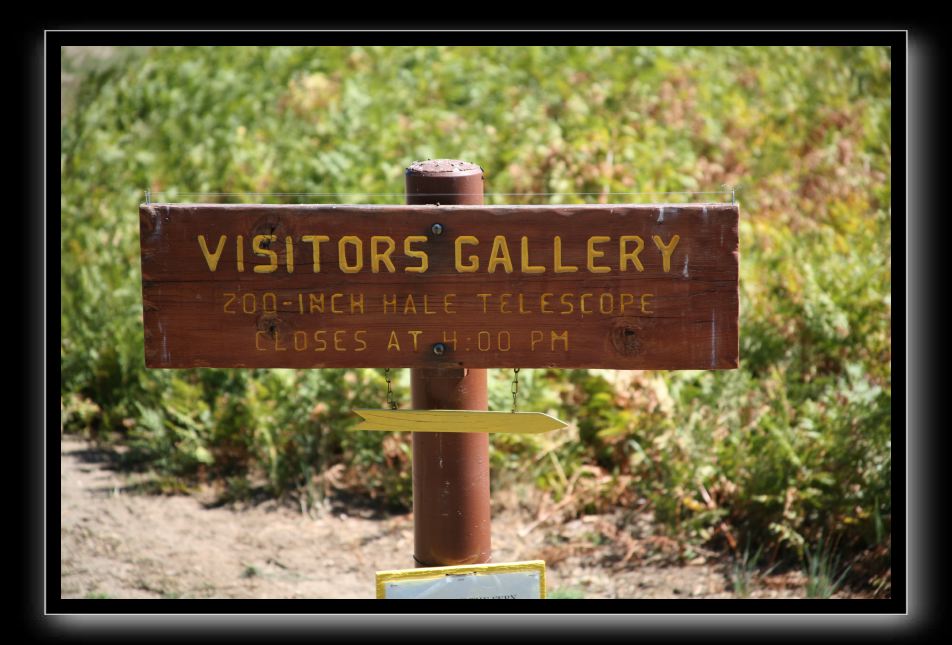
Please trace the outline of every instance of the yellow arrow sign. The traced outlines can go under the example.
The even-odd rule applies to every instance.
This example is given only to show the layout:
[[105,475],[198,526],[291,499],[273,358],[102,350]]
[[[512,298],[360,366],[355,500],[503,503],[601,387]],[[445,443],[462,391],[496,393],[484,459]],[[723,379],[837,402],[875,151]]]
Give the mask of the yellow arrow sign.
[[565,423],[544,413],[530,412],[479,411],[459,410],[390,410],[362,409],[353,411],[363,419],[353,430],[429,432],[502,432],[522,434],[538,434],[567,427]]

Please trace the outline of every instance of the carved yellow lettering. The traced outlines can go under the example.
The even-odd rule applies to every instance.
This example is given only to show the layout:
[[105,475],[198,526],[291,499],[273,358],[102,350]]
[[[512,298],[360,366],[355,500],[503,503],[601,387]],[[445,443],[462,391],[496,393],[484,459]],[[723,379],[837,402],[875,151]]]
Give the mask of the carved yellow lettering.
[[424,313],[425,315],[434,314],[438,312],[429,309],[428,304],[428,295],[424,293],[423,299],[424,309]]
[[560,296],[560,301],[563,305],[567,305],[569,307],[568,311],[559,312],[563,315],[567,315],[573,313],[574,309],[574,304],[566,301],[566,298],[573,298],[575,294],[569,293],[563,293],[561,297]]
[[497,333],[497,347],[499,351],[506,352],[510,350],[511,346],[511,335],[509,331],[504,330]]
[[534,351],[536,346],[544,340],[544,333],[540,330],[532,330],[530,333],[530,350]]
[[334,347],[335,351],[347,351],[346,347],[343,346],[342,341],[343,336],[346,332],[343,330],[336,330],[333,335],[334,341]]
[[513,268],[505,236],[497,235],[494,239],[493,245],[488,263],[488,273],[494,273],[497,265],[501,264],[506,273],[513,273]]
[[620,297],[620,311],[623,315],[626,305],[634,304],[634,295],[629,293],[622,293]]
[[303,331],[295,331],[293,334],[293,346],[295,351],[302,351],[306,350],[307,346],[307,333]]
[[223,306],[224,313],[234,314],[238,312],[229,308],[229,306],[235,301],[237,297],[235,293],[227,292],[222,295],[229,297]]
[[641,297],[641,309],[642,313],[649,314],[654,312],[649,310],[647,308],[648,303],[647,300],[649,297],[653,297],[654,294],[643,294]]
[[518,295],[518,301],[519,305],[518,310],[520,314],[528,314],[532,312],[524,309],[524,294],[520,293]]
[[594,295],[590,293],[583,293],[580,297],[580,310],[583,315],[593,313],[593,311],[589,309],[586,309],[585,304],[586,299]]
[[[256,273],[270,273],[276,271],[278,264],[277,253],[269,248],[271,242],[276,240],[278,236],[272,235],[256,235],[253,239],[252,247],[253,251],[256,255],[267,256],[270,262],[266,265],[256,264],[253,270]],[[267,241],[268,246],[263,248],[262,244]]]
[[413,249],[411,245],[415,242],[427,242],[427,236],[407,236],[404,240],[404,252],[409,257],[417,258],[421,261],[419,266],[407,266],[405,272],[425,273],[428,268],[428,257],[427,252]]
[[342,314],[346,312],[337,308],[337,299],[342,298],[344,294],[340,293],[334,293],[331,297],[331,312],[335,314]]
[[[397,301],[397,297],[394,293],[391,298],[386,295],[383,296],[383,307],[384,313],[396,313]],[[393,311],[388,311],[391,307]]]
[[294,269],[293,256],[293,240],[291,236],[286,236],[285,242],[286,248],[286,267],[288,273],[293,273]]
[[322,330],[314,332],[314,339],[316,343],[314,351],[318,351],[322,352],[327,350],[327,343],[324,337],[326,332]]
[[483,309],[483,313],[487,313],[488,299],[493,294],[489,293],[479,293],[475,294],[482,299]]
[[473,272],[477,272],[479,265],[479,259],[477,255],[471,255],[468,257],[469,263],[465,265],[462,261],[462,244],[473,245],[478,244],[478,239],[474,236],[459,236],[454,240],[455,252],[455,267],[458,273]]
[[572,265],[562,265],[562,242],[560,236],[554,236],[554,269],[555,273],[562,273],[577,272],[579,267]]
[[364,294],[362,293],[355,294],[351,293],[350,296],[350,306],[351,314],[359,313],[362,314],[364,313]]
[[446,293],[443,298],[443,304],[444,312],[448,314],[456,313],[455,309],[451,309],[453,304],[452,300],[457,295],[454,293]]
[[259,341],[261,336],[265,334],[265,331],[256,331],[255,338],[255,342],[256,350],[261,351],[266,351],[266,348],[261,346]]
[[423,330],[408,330],[407,334],[410,334],[412,338],[413,348],[415,352],[418,348],[418,338],[422,331]]
[[597,251],[594,245],[610,241],[610,237],[604,236],[593,236],[588,238],[587,245],[587,267],[590,272],[595,273],[602,273],[609,272],[611,268],[604,266],[597,266],[593,263],[595,259],[604,256],[604,251]]
[[238,272],[244,272],[243,243],[243,235],[237,235],[236,238],[237,267]]
[[226,242],[227,236],[221,235],[215,252],[211,253],[209,252],[204,235],[198,235],[198,241],[207,264],[211,272],[215,272],[220,258]]
[[[395,250],[396,244],[394,240],[388,236],[371,236],[371,267],[372,273],[378,273],[381,262],[385,265],[390,273],[395,273],[395,268],[390,258],[391,253]],[[379,251],[379,243],[384,243],[388,246],[384,252]]]
[[569,347],[568,329],[561,334],[557,334],[553,331],[550,332],[550,351],[555,351],[555,343],[561,340],[564,345],[564,351],[568,351]]
[[[267,292],[262,295],[262,308],[265,313],[276,313],[277,305],[276,294],[272,292]],[[270,306],[268,305],[270,300]]]
[[663,263],[663,272],[669,272],[670,268],[672,254],[679,241],[679,235],[674,234],[667,246],[664,244],[660,236],[657,235],[651,236],[655,244],[662,253]]
[[314,274],[320,272],[320,243],[329,241],[330,237],[323,235],[307,235],[302,237],[302,241],[307,242],[312,244],[313,270]]
[[521,236],[521,272],[529,274],[536,274],[545,272],[545,267],[538,265],[530,265],[528,246],[528,236]]
[[412,294],[407,296],[404,307],[403,313],[404,315],[410,312],[416,314],[417,312]]
[[[362,242],[360,238],[356,236],[342,236],[338,242],[339,268],[344,273],[351,274],[358,273],[363,267],[363,261]],[[349,264],[346,251],[348,245],[353,247],[355,252],[355,260],[353,264]]]
[[[639,236],[621,236],[619,239],[619,271],[626,271],[628,260],[632,263],[638,271],[644,271],[644,267],[641,262],[638,256],[644,248],[644,240]],[[626,250],[627,243],[633,241],[637,243],[635,250],[630,252]]]
[[548,297],[555,295],[552,293],[547,293],[542,294],[540,298],[540,309],[543,314],[550,313],[554,313],[552,310],[547,308],[548,304]]
[[[613,294],[609,293],[603,293],[599,298],[599,307],[600,313],[605,314],[611,314],[613,310],[614,306],[614,299]],[[606,296],[608,304],[606,308]]]
[[368,345],[363,337],[368,333],[364,330],[359,330],[354,332],[354,340],[362,344],[353,351],[357,352],[366,351]]
[[451,345],[453,351],[455,351],[457,347],[457,334],[455,330],[453,332],[452,337],[448,337],[446,332],[444,329],[443,334],[443,343]]
[[324,293],[322,292],[316,296],[313,294],[309,294],[309,313],[313,313],[316,311],[319,313],[324,313],[325,309]]
[[400,351],[400,347],[396,332],[392,330],[390,336],[388,343],[387,350],[390,351],[394,349],[397,351]]

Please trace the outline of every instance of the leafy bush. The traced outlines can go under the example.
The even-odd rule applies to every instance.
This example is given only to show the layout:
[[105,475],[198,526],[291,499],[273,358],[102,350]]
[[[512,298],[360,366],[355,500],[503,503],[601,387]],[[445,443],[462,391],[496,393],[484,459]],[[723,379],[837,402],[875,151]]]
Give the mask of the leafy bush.
[[[409,506],[409,437],[350,432],[352,406],[382,406],[384,386],[380,370],[144,370],[137,212],[145,188],[167,201],[183,200],[188,192],[402,193],[403,170],[412,160],[451,156],[481,163],[492,193],[712,191],[740,183],[741,369],[719,372],[522,371],[522,408],[554,411],[574,424],[558,437],[494,436],[492,458],[496,481],[520,481],[548,492],[574,514],[647,499],[661,522],[681,537],[736,546],[753,541],[797,558],[822,535],[833,536],[846,554],[888,541],[891,512],[890,52],[887,48],[479,47],[299,47],[177,48],[132,49],[109,64],[98,63],[83,76],[62,122],[61,326],[62,429],[127,445],[126,460],[179,477],[221,479],[240,492],[252,478],[263,478],[272,495],[298,494],[305,509],[339,487]],[[510,371],[492,379],[492,407],[508,408]],[[355,195],[348,202],[395,202],[400,198]],[[398,398],[407,401],[405,369],[398,384]],[[542,198],[554,202],[585,201],[576,195]],[[488,196],[489,203],[525,199]]]

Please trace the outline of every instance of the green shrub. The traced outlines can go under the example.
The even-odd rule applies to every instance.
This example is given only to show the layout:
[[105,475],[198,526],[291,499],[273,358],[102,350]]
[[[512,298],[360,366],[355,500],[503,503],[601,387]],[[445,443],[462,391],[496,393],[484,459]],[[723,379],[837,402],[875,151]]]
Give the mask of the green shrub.
[[[226,481],[231,492],[252,490],[237,483],[263,477],[270,495],[296,495],[308,509],[339,486],[404,507],[410,504],[409,437],[350,432],[353,406],[382,407],[385,388],[380,370],[144,370],[137,209],[147,188],[163,201],[183,201],[189,192],[402,193],[404,167],[417,158],[456,157],[482,164],[491,193],[709,191],[740,183],[740,370],[715,372],[522,371],[521,408],[557,412],[573,427],[554,437],[493,436],[493,477],[540,487],[578,514],[647,500],[662,524],[681,537],[736,546],[750,539],[798,557],[824,533],[846,554],[887,541],[891,515],[891,209],[890,51],[875,47],[605,47],[319,47],[157,48],[131,50],[83,75],[61,123],[61,423],[64,430],[128,445],[127,460],[174,476]],[[501,370],[492,378],[492,408],[508,410],[510,370]],[[407,406],[407,370],[398,370],[398,398]],[[347,202],[395,202],[400,198],[354,195]],[[586,196],[538,197],[535,201],[582,202]],[[487,203],[531,201],[490,195]]]

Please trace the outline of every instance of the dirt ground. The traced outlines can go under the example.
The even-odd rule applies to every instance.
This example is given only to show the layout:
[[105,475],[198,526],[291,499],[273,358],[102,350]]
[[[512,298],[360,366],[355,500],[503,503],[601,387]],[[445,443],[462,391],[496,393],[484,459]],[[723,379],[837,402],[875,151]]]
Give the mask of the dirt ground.
[[[245,506],[216,506],[211,491],[194,495],[157,495],[140,492],[149,475],[120,473],[113,469],[110,455],[79,439],[64,436],[61,445],[62,483],[61,504],[61,597],[67,598],[373,598],[375,571],[412,568],[413,514],[385,515],[365,510],[329,510],[312,517],[274,501]],[[567,521],[542,519],[509,509],[493,514],[493,562],[545,559],[548,593],[553,597],[592,598],[738,598],[731,588],[731,564],[717,561],[715,554],[698,552],[686,563],[673,556],[679,545],[653,533],[650,514],[625,512]],[[753,598],[804,597],[805,578],[800,572],[755,578],[748,595]]]

